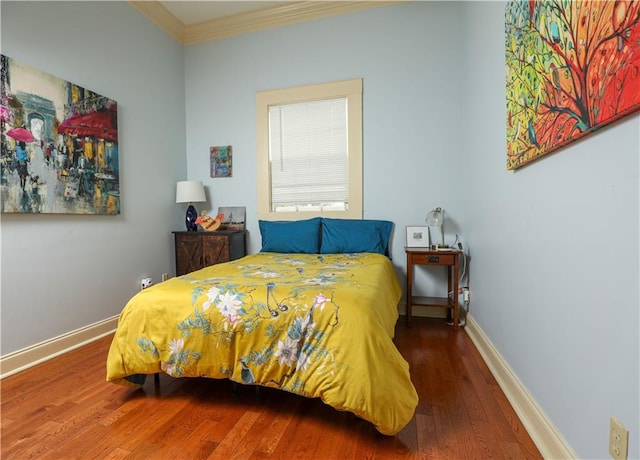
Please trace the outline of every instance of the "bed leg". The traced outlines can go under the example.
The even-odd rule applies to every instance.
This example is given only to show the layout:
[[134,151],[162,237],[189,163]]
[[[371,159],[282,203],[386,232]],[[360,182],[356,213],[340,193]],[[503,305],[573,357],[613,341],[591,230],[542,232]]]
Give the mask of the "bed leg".
[[236,400],[239,396],[238,388],[238,384],[237,383],[232,381],[232,394]]
[[255,388],[255,400],[257,403],[261,403],[262,401],[262,397],[261,390],[260,386],[256,385]]
[[154,384],[156,389],[159,388],[160,384],[160,380],[159,375],[160,375],[159,373],[155,373],[154,376]]

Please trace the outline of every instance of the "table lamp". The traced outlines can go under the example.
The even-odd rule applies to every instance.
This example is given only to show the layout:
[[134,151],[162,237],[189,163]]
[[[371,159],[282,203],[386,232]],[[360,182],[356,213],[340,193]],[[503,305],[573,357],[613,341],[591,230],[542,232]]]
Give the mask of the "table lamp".
[[448,247],[444,242],[444,211],[441,207],[437,207],[428,213],[426,217],[425,222],[429,227],[439,227],[440,229],[441,240],[440,241],[441,244],[436,244],[434,248],[444,248]]
[[176,189],[176,203],[189,203],[186,213],[185,219],[187,231],[197,231],[197,227],[196,220],[198,215],[193,203],[198,202],[206,202],[205,194],[203,184],[201,181],[178,181]]

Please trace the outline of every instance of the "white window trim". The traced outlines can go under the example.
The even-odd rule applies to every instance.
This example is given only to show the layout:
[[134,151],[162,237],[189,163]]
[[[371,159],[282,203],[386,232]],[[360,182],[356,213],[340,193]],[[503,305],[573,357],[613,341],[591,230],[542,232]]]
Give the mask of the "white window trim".
[[[361,219],[363,215],[363,191],[362,130],[362,79],[351,79],[341,81],[295,87],[291,88],[258,92],[256,96],[257,182],[257,196],[258,218],[266,220],[295,220],[315,217],[348,218]],[[319,211],[275,212],[271,211],[271,185],[269,155],[269,129],[268,112],[269,106],[333,98],[346,97],[348,109],[347,113],[349,161],[349,209],[344,211]]]

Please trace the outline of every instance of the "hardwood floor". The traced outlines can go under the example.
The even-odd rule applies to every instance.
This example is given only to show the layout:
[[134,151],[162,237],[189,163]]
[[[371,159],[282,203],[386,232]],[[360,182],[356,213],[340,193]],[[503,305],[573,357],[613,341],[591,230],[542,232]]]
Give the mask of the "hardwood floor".
[[105,359],[112,335],[5,379],[1,383],[1,459],[198,459],[202,458],[301,459],[390,459],[398,458],[443,459],[538,459],[542,458],[464,330],[455,333],[440,319],[414,318],[409,329],[402,318],[397,323],[396,344],[411,366],[412,379],[421,399],[414,418],[396,437],[381,436],[370,424],[348,413],[336,411],[322,402],[267,388],[261,388],[259,402],[252,387],[240,387],[234,397],[231,382],[206,379],[173,379],[162,374],[159,389],[154,388],[153,378],[149,378],[142,389],[136,390],[105,382]]

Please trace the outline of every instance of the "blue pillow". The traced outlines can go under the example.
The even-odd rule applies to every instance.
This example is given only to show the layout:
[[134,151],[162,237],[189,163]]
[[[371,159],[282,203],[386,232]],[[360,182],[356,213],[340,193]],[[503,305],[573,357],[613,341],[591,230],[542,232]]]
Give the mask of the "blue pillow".
[[262,245],[261,252],[294,253],[306,253],[315,254],[319,253],[320,235],[320,218],[312,218],[312,219],[296,221],[269,221],[259,220],[259,224],[262,240]]
[[320,253],[324,254],[335,253],[352,253],[369,252],[389,255],[388,250],[388,246],[393,225],[392,222],[380,220],[331,219],[327,218],[322,218],[322,238],[321,242]]

